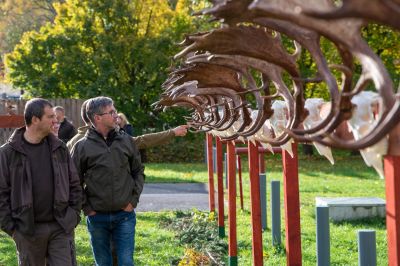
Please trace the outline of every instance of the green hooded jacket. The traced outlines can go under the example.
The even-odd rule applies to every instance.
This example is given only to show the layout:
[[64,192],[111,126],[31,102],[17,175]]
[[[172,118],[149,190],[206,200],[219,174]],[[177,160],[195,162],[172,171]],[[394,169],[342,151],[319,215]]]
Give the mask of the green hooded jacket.
[[144,185],[144,167],[141,162],[139,151],[134,141],[129,135],[122,131],[112,131],[106,141],[94,128],[89,128],[84,137],[74,144],[71,151],[72,158],[75,163],[84,191],[83,200],[83,210],[86,215],[92,211],[101,212],[106,212],[119,211],[131,203],[133,207],[136,207]]

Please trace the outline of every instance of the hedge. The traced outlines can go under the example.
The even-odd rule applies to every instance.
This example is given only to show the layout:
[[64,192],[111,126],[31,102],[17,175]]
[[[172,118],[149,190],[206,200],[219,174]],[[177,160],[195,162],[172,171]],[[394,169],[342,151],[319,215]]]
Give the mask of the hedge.
[[154,163],[162,163],[193,162],[204,162],[205,158],[205,133],[189,133],[186,137],[177,137],[167,144],[152,148],[146,150],[145,154],[146,154],[144,161]]

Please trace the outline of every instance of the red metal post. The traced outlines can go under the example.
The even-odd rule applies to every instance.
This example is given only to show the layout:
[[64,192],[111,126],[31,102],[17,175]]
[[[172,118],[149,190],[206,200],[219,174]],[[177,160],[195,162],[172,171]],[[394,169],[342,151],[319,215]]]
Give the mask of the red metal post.
[[225,237],[224,218],[224,199],[223,178],[223,155],[221,139],[218,137],[216,137],[216,160],[217,176],[218,198],[218,218],[219,236],[221,237]]
[[[236,154],[248,154],[248,148],[246,147],[238,147],[234,150],[236,150]],[[262,147],[258,147],[258,152],[260,153],[269,154],[271,153],[270,150],[267,149]],[[282,152],[282,149],[279,147],[273,147],[273,150],[274,154],[277,153]]]
[[243,193],[242,178],[242,174],[241,159],[240,155],[236,155],[237,160],[237,164],[239,179],[239,187],[240,203],[242,211],[244,209],[243,198]]
[[390,155],[384,156],[384,168],[386,187],[386,217],[387,231],[388,253],[388,265],[392,266],[396,266],[400,265],[400,156]]
[[253,257],[253,265],[256,266],[263,265],[263,252],[262,237],[261,214],[259,180],[259,158],[258,145],[255,145],[248,141],[249,174],[250,172],[250,191],[251,205],[252,227],[252,243],[253,251],[252,249]]
[[283,150],[282,152],[283,170],[284,195],[285,215],[286,239],[286,243],[287,265],[294,266],[302,265],[301,242],[300,219],[300,210],[299,189],[298,166],[297,143],[292,145],[294,157],[292,158],[289,153]]
[[228,174],[227,172],[228,178],[228,203],[229,201],[228,209],[229,231],[229,265],[233,266],[237,265],[237,240],[236,209],[236,183],[235,176],[236,172],[235,149],[235,144],[231,141],[227,141],[227,160],[228,168],[227,166]]
[[213,138],[211,134],[206,134],[207,152],[207,159],[208,171],[209,191],[209,208],[210,212],[214,212],[215,210],[215,199],[214,182],[213,159],[214,161],[213,154]]

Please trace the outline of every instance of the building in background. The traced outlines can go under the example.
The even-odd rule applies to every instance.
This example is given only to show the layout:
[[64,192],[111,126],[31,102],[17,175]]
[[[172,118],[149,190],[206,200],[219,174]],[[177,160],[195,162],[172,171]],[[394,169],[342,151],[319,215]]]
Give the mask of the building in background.
[[13,88],[14,87],[10,84],[0,82],[0,98],[3,99],[20,99],[22,90]]

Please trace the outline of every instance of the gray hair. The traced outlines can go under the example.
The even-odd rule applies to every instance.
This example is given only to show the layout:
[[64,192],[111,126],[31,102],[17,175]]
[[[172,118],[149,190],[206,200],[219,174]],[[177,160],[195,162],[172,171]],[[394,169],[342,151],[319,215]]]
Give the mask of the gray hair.
[[94,116],[97,114],[102,114],[104,110],[107,106],[113,105],[113,101],[111,98],[103,96],[98,96],[100,97],[97,97],[89,99],[87,104],[86,105],[86,114],[88,118],[92,123],[94,126]]
[[87,105],[90,100],[87,100],[83,102],[81,108],[81,117],[84,122],[86,125],[90,125],[90,121],[87,115],[86,111]]
[[52,109],[54,109],[54,111],[59,111],[63,113],[64,114],[65,113],[65,109],[61,106],[56,106]]
[[46,106],[50,107],[51,108],[53,107],[51,103],[48,100],[40,98],[33,98],[26,103],[24,111],[24,116],[25,124],[28,126],[32,124],[32,121],[33,115],[41,120],[44,114],[44,110]]

